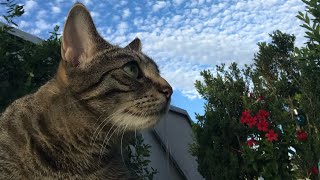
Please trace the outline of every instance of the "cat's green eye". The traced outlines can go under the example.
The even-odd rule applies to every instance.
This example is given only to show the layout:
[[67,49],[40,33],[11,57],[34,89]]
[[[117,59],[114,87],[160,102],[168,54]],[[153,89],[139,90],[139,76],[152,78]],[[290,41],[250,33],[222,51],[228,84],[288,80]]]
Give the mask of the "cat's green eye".
[[137,64],[135,63],[129,63],[127,64],[123,67],[123,70],[130,76],[134,78],[138,78],[140,74],[140,70]]

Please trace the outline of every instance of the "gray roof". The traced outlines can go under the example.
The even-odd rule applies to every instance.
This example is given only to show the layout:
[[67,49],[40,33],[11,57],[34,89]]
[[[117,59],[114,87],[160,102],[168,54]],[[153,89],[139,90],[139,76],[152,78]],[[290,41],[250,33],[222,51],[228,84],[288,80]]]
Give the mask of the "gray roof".
[[[10,34],[14,35],[23,39],[34,43],[37,44],[41,43],[43,41],[42,39],[30,34],[16,28],[12,28],[9,32]],[[2,27],[6,25],[5,23],[0,22],[0,27]]]

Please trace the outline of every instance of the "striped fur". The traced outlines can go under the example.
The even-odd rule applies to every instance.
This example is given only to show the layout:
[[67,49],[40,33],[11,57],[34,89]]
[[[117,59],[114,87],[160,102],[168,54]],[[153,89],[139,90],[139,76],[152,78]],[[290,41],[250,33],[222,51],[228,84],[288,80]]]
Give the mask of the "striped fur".
[[[132,132],[151,127],[165,114],[168,108],[172,91],[171,87],[159,74],[158,68],[153,60],[141,52],[140,40],[136,39],[125,48],[112,45],[100,37],[96,30],[89,13],[82,4],[76,3],[70,12],[65,25],[62,43],[62,58],[56,76],[40,88],[36,93],[28,95],[12,103],[1,116],[0,123],[0,179],[12,179],[16,180],[23,179],[107,179],[133,179],[129,174],[121,158],[120,141],[125,142]],[[138,70],[130,67],[138,67]]]

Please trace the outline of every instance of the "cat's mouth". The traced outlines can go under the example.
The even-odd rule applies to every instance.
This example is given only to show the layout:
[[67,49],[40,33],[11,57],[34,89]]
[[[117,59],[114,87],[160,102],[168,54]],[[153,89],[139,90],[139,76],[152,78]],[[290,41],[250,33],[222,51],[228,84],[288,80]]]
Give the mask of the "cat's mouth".
[[133,107],[124,109],[121,114],[118,115],[113,118],[114,123],[118,124],[120,126],[124,127],[128,130],[140,130],[152,127],[167,113],[169,106],[169,102],[168,102],[164,104],[157,104],[146,106],[143,108],[135,108]]
[[130,114],[135,116],[139,116],[143,118],[143,117],[154,116],[161,116],[166,113],[168,108],[166,107],[168,106],[164,106],[159,110],[147,110],[144,112],[138,111],[127,109],[124,110],[125,113]]

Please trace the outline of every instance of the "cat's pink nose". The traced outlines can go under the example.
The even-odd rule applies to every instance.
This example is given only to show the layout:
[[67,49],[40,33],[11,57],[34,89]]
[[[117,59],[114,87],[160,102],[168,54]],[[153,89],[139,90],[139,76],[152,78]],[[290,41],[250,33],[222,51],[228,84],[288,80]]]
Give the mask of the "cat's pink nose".
[[161,91],[166,97],[168,100],[170,98],[173,92],[172,88],[169,84],[169,86],[165,86],[161,88]]

